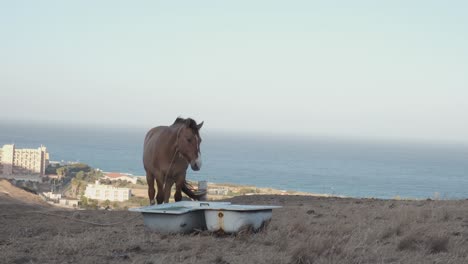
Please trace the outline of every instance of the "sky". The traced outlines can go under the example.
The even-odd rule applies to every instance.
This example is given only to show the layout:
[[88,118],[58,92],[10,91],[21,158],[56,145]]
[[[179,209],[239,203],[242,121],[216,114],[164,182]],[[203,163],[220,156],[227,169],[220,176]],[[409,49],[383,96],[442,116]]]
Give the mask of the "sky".
[[468,143],[468,1],[271,1],[42,1],[0,1],[0,120],[150,127],[172,123],[177,116],[192,117],[205,123],[204,130],[246,133],[393,139],[410,139]]

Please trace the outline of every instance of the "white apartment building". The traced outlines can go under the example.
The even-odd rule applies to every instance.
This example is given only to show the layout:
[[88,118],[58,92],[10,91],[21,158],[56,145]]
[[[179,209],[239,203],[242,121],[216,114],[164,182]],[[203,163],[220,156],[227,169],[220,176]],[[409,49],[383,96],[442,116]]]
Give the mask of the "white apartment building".
[[85,191],[84,196],[88,198],[93,199],[104,201],[106,200],[113,201],[128,201],[131,196],[131,189],[127,188],[119,188],[108,185],[99,184],[99,180],[94,184],[88,184]]
[[45,170],[48,165],[49,159],[49,155],[47,151],[46,147],[42,146],[36,149],[17,149],[14,144],[8,144],[0,148],[0,174],[7,175],[45,175]]

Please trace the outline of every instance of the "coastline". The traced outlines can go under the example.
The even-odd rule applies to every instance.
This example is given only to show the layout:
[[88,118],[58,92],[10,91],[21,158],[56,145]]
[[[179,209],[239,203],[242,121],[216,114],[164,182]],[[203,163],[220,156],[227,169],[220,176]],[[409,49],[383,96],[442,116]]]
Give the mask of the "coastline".
[[[412,201],[431,200],[451,200],[455,201],[460,200],[465,200],[465,198],[449,198],[442,196],[439,192],[434,192],[433,196],[421,198],[398,195],[388,198],[382,198],[369,196],[367,197],[356,197],[330,193],[325,193],[303,192],[303,191],[279,189],[272,187],[261,187],[249,184],[241,184],[225,182],[207,182],[208,186],[208,200],[216,200],[229,199],[238,196],[265,195],[295,195],[317,197],[325,197],[363,199],[392,200]],[[146,185],[142,185],[138,188],[131,188],[134,196],[142,198],[147,198],[147,192]],[[146,176],[141,176],[133,175],[129,173],[122,173],[123,174],[140,179],[146,183]],[[192,186],[197,187],[199,181],[187,180]],[[146,187],[142,192],[142,186]]]
[[[207,182],[208,189],[207,192],[207,200],[216,200],[227,199],[239,196],[264,195],[295,195],[319,197],[333,197],[346,198],[346,196],[330,194],[320,193],[315,193],[305,192],[293,190],[284,190],[278,189],[271,187],[260,187],[253,185],[245,185],[241,184],[229,183]],[[132,192],[134,196],[143,198],[147,198],[147,193],[146,184],[144,185],[138,184],[140,185],[133,185]],[[189,179],[188,183],[197,189],[198,183],[203,181],[190,181]],[[142,182],[146,183],[146,176],[139,176],[131,175],[131,177],[136,177],[142,181]]]

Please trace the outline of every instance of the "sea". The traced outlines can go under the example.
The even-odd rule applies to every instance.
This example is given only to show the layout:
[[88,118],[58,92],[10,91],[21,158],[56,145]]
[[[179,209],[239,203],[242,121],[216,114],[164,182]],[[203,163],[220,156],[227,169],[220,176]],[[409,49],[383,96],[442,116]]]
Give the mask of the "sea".
[[[202,131],[202,144],[203,168],[196,173],[189,169],[187,179],[195,181],[204,180],[217,183],[228,183],[306,192],[364,198],[439,199],[468,199],[468,145],[455,144],[339,139],[312,137],[292,137],[255,134],[256,135]],[[44,144],[50,154],[50,160],[83,162],[105,171],[125,172],[135,175],[145,175],[142,163],[143,140],[148,128],[101,127],[96,125],[80,126],[71,125],[7,122],[0,122],[0,145],[14,143],[17,148],[36,148]]]

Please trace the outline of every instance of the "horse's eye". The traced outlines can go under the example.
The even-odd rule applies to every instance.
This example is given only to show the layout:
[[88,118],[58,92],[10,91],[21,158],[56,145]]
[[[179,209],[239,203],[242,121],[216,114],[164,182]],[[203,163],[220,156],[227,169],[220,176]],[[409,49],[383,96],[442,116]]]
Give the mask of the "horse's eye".
[[191,138],[187,138],[187,140],[190,144],[192,141],[192,139]]

